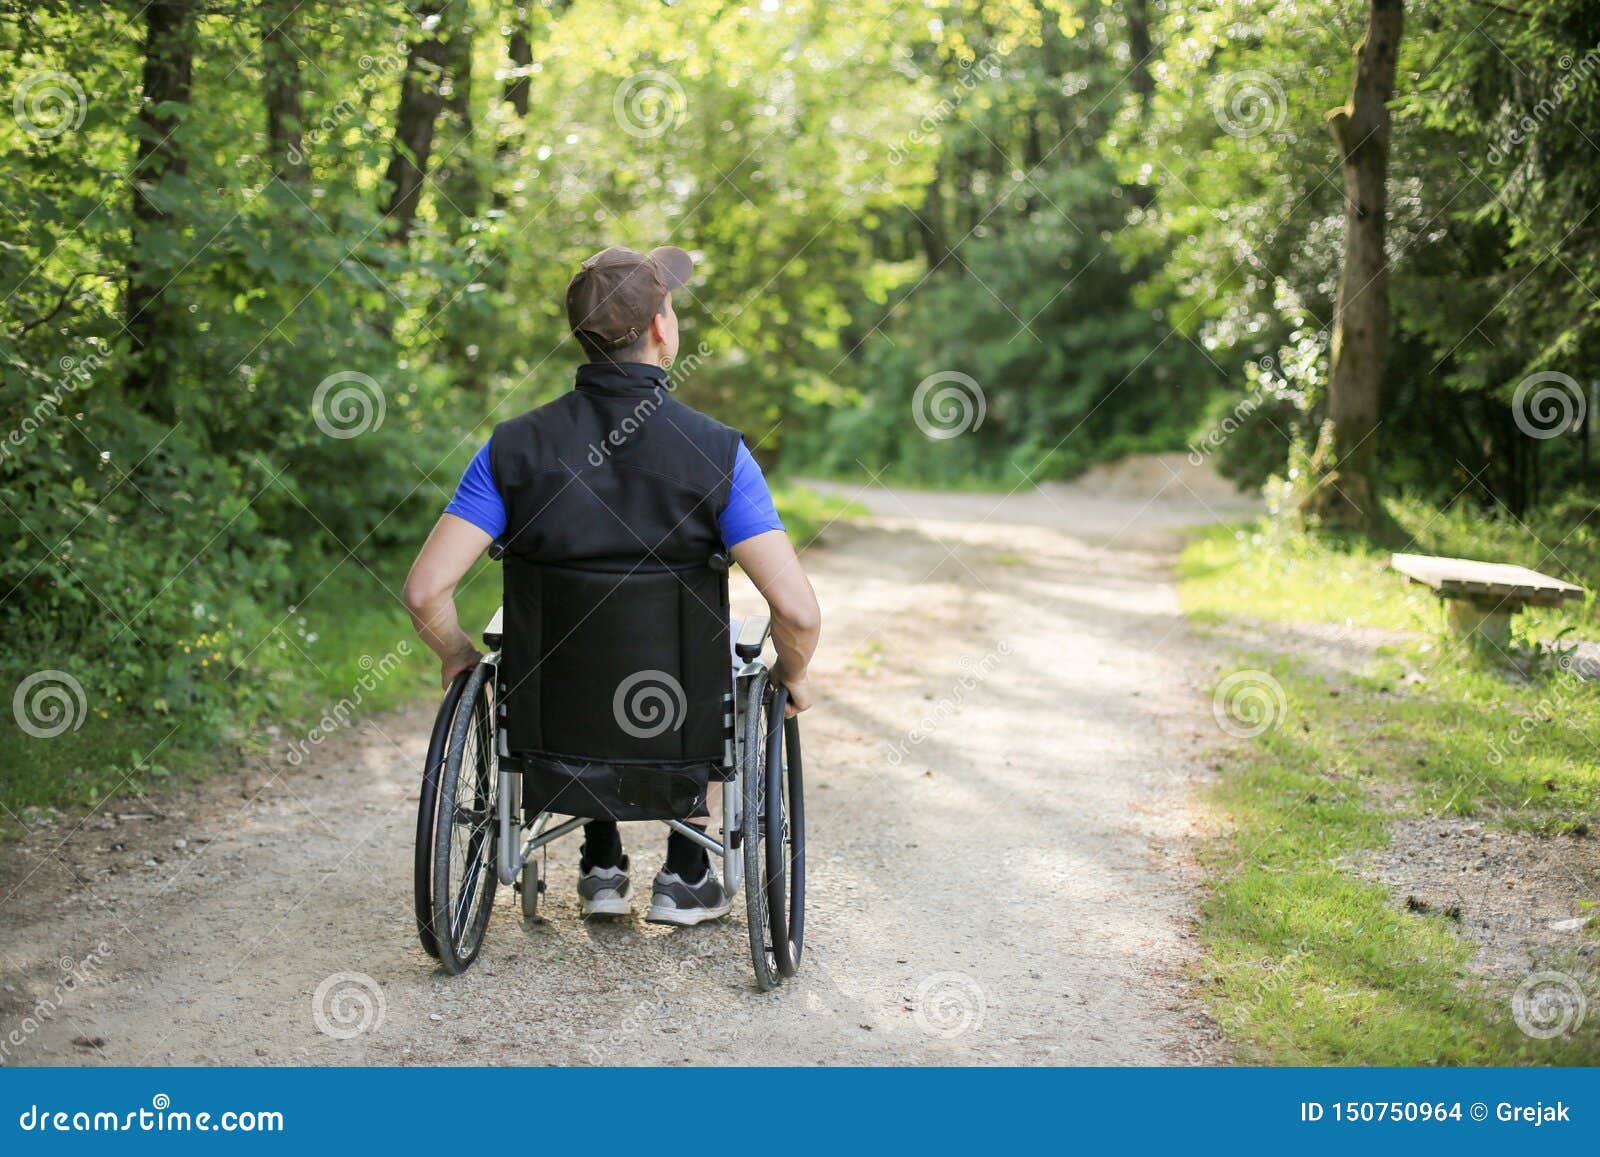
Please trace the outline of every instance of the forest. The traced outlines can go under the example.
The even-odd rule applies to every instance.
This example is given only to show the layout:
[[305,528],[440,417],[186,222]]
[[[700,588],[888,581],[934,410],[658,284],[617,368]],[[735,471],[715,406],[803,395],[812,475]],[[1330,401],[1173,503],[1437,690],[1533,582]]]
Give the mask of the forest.
[[113,784],[149,785],[213,742],[241,743],[364,671],[410,636],[396,594],[407,562],[491,426],[568,388],[579,354],[566,331],[562,292],[579,260],[608,244],[678,244],[696,254],[697,280],[682,298],[681,398],[739,427],[772,477],[873,477],[920,485],[1014,491],[1135,452],[1180,451],[1269,496],[1310,526],[1382,540],[1418,510],[1585,541],[1600,494],[1592,445],[1600,331],[1600,4],[1589,0],[850,0],[610,4],[595,0],[32,0],[0,7],[0,637],[8,690],[44,668],[69,674],[88,710],[69,742],[3,757],[11,803],[94,801]]

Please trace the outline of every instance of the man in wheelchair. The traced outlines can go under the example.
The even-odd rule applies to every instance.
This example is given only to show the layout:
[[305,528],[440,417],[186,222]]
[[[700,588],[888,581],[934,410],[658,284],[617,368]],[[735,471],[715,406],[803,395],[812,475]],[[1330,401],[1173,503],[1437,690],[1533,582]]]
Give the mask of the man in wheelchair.
[[[776,661],[771,682],[786,689],[790,717],[812,704],[807,669],[818,640],[821,612],[758,466],[737,432],[677,401],[666,371],[680,347],[672,291],[686,286],[694,263],[682,248],[663,246],[647,254],[614,246],[584,261],[565,295],[570,328],[588,360],[577,369],[575,389],[560,398],[497,426],[462,478],[405,581],[403,597],[419,635],[440,659],[443,686],[483,658],[456,618],[455,585],[493,542],[505,566],[504,640],[496,693],[498,722],[521,761],[524,791],[544,791],[527,809],[585,817],[578,894],[584,916],[625,916],[631,912],[630,859],[623,853],[618,819],[663,818],[682,803],[663,797],[631,809],[627,768],[616,761],[591,759],[603,733],[626,732],[619,750],[655,766],[675,768],[723,739],[690,732],[721,724],[730,655],[718,673],[673,670],[690,633],[727,630],[725,551],[743,568],[769,606]],[[702,839],[722,783],[679,777],[695,793],[680,825],[669,834],[664,866],[655,879],[647,920],[685,926],[726,915],[732,900],[711,867]],[[713,711],[697,713],[683,699],[719,685]],[[672,732],[655,725],[662,711],[691,723]],[[655,778],[651,792],[674,794],[672,776]],[[619,655],[639,669],[618,681]],[[642,708],[648,717],[631,725],[625,713]]]

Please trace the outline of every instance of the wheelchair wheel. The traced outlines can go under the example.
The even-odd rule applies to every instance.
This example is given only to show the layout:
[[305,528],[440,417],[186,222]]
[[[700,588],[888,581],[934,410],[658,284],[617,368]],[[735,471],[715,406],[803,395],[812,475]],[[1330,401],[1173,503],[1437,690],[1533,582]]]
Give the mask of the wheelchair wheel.
[[540,895],[544,888],[544,884],[537,859],[531,857],[519,875],[516,884],[520,897],[521,909],[525,918],[529,920],[537,920]]
[[472,672],[463,687],[439,776],[433,847],[433,927],[440,963],[453,975],[469,967],[480,950],[498,881],[495,859],[498,848],[494,763],[494,730],[491,690],[495,669],[482,662]]
[[414,910],[420,942],[428,955],[437,958],[439,953],[433,922],[433,864],[434,828],[439,779],[458,705],[470,672],[464,671],[457,675],[448,689],[437,713],[428,748],[419,799],[414,856]]
[[[802,950],[804,907],[804,826],[797,724],[783,719],[788,694],[782,687],[772,688],[765,672],[751,681],[746,719],[741,828],[752,961],[758,989],[768,990],[797,970]],[[784,749],[786,737],[790,745],[789,760],[785,768]]]

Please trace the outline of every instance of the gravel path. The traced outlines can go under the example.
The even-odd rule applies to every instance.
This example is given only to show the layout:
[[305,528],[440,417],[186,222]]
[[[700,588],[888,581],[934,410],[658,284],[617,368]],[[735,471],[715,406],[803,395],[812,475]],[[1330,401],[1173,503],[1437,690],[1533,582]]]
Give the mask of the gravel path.
[[[442,975],[415,943],[409,893],[415,787],[433,709],[427,705],[361,723],[317,748],[300,767],[256,765],[148,805],[117,802],[7,847],[0,876],[4,972],[0,1028],[7,1063],[203,1064],[616,1063],[1194,1063],[1223,1059],[1190,989],[1197,876],[1191,853],[1199,822],[1189,800],[1213,747],[1205,652],[1185,631],[1169,576],[1174,527],[1206,520],[1221,506],[1151,469],[1129,484],[1058,486],[1005,497],[874,490],[859,495],[873,517],[831,529],[807,557],[826,615],[817,709],[805,718],[810,846],[807,956],[801,975],[768,995],[752,989],[741,902],[726,922],[675,932],[633,921],[583,924],[575,912],[576,840],[551,849],[548,921],[525,925],[510,889],[501,889],[480,963],[459,979]],[[646,893],[665,844],[660,825],[625,826],[636,882]],[[752,607],[752,591],[739,585],[734,609]],[[346,1016],[366,1030],[341,1040]]]

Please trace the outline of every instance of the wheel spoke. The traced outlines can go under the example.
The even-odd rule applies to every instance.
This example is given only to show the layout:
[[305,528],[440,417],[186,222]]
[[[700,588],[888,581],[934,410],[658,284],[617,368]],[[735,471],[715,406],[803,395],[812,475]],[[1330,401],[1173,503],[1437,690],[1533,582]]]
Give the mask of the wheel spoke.
[[461,890],[457,899],[453,916],[451,933],[453,941],[459,941],[466,918],[472,908],[472,900],[476,892],[476,885],[482,869],[482,856],[474,856],[464,872]]

